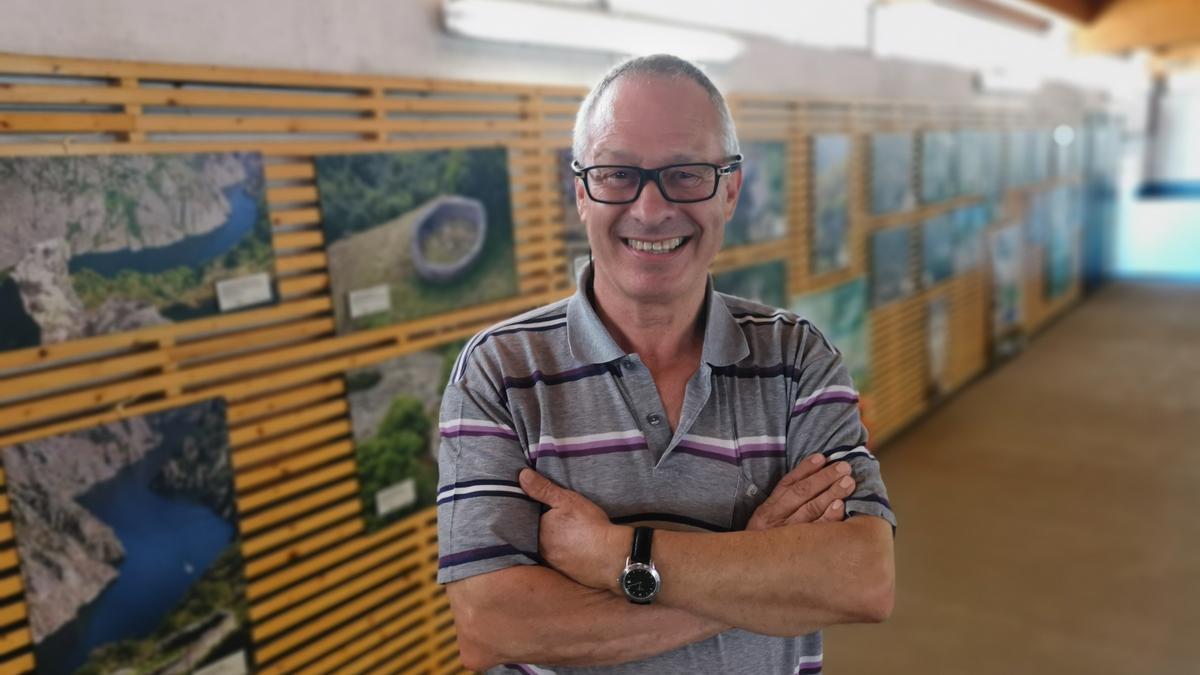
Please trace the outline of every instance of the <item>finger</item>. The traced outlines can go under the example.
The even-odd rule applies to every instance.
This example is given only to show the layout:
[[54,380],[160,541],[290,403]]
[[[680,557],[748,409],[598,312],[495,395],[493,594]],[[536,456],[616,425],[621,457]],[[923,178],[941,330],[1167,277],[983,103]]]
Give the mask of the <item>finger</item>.
[[844,503],[842,499],[837,499],[830,504],[817,522],[840,522],[845,519]]
[[809,523],[819,521],[834,502],[841,500],[853,493],[855,482],[851,476],[844,476],[839,480],[812,500],[802,505],[793,513],[787,516],[785,524]]
[[[818,497],[841,479],[849,476],[851,469],[847,462],[837,462],[808,477],[787,486],[775,488],[770,498],[759,508],[767,521],[773,523],[780,523],[785,521],[804,506]],[[827,503],[821,503],[820,509],[809,513],[810,519],[802,522],[809,522],[819,517]]]
[[818,453],[803,460],[780,480],[770,494],[758,508],[762,509],[771,510],[773,505],[781,499],[787,487],[816,473],[820,468],[826,464],[827,458],[822,454]]
[[571,493],[555,484],[534,470],[525,467],[520,473],[518,478],[520,486],[525,493],[532,498],[553,508],[563,506],[569,500]]

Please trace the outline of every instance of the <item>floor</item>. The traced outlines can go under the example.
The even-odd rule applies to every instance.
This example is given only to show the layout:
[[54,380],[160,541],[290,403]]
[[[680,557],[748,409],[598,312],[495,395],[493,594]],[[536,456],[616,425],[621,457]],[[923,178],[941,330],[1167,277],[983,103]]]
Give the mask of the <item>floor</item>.
[[1121,282],[1098,291],[1034,339],[1022,355],[963,389],[957,396],[879,451],[883,474],[898,515],[896,610],[885,624],[836,627],[826,632],[825,672],[834,675],[908,673],[1200,674],[1200,286]]

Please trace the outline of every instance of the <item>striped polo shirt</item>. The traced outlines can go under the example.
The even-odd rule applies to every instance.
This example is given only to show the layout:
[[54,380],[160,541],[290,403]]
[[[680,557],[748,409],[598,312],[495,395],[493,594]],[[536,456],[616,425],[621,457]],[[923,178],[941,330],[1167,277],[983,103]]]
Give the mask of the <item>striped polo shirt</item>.
[[[604,327],[583,289],[566,299],[493,326],[469,340],[454,367],[441,407],[438,496],[439,582],[445,583],[517,565],[537,565],[540,505],[524,495],[516,480],[521,469],[529,465],[556,483],[581,493],[605,511],[614,523],[709,532],[740,530],[782,477],[806,456],[819,452],[850,463],[858,488],[846,502],[847,517],[869,513],[896,526],[876,460],[866,447],[867,434],[859,419],[857,394],[837,349],[805,318],[714,291],[710,277],[706,296],[705,329],[700,368],[687,384],[678,428],[672,431],[651,374],[638,355],[622,350]],[[595,669],[513,664],[492,672],[563,673],[820,673],[822,660],[821,632],[793,638],[771,637],[734,629],[709,639],[634,663]],[[583,271],[578,289],[590,288],[590,268]]]

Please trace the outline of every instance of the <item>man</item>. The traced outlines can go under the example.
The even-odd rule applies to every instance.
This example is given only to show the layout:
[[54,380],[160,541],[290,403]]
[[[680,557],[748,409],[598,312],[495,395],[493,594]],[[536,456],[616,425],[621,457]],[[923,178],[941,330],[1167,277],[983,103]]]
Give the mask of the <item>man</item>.
[[573,148],[578,176],[576,198],[594,256],[573,297],[492,327],[468,342],[455,367],[442,405],[439,505],[439,582],[447,584],[463,664],[478,670],[571,673],[598,667],[616,673],[820,673],[822,627],[836,623],[884,620],[893,605],[893,516],[857,411],[857,397],[837,351],[803,318],[712,291],[708,270],[735,207],[741,182],[737,138],[728,108],[708,78],[685,60],[660,55],[633,59],[614,68],[585,99],[577,119]]

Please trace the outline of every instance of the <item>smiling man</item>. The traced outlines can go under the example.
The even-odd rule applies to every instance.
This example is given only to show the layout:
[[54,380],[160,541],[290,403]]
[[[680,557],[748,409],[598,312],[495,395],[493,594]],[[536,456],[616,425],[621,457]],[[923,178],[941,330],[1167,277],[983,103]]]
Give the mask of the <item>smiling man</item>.
[[895,520],[857,412],[857,396],[838,351],[804,318],[713,291],[709,271],[737,202],[741,179],[736,130],[722,96],[703,73],[686,61],[660,54],[626,61],[607,74],[582,103],[574,134],[577,205],[594,255],[571,298],[494,326],[469,341],[455,366],[442,404],[439,504],[439,581],[447,585],[463,663],[472,669],[532,673],[819,673],[822,662],[821,627],[839,623],[881,621],[891,613],[894,579],[892,540]]

